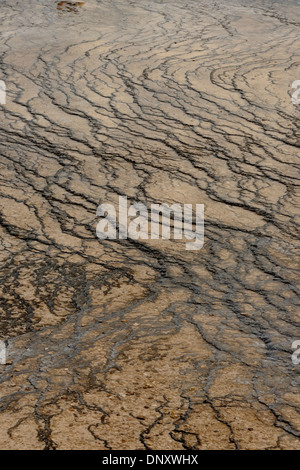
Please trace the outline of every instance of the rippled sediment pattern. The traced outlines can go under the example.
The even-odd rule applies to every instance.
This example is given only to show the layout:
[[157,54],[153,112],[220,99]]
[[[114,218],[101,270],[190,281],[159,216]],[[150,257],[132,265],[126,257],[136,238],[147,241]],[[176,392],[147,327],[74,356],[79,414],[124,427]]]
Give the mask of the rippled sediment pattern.
[[[0,323],[1,339],[9,339],[9,362],[0,367],[0,448],[5,449],[300,449],[299,386],[300,365],[291,363],[292,342],[299,339],[299,177],[300,108],[291,102],[291,84],[300,78],[299,30],[300,8],[298,4],[234,0],[161,1],[131,0],[71,2],[6,0],[1,2],[1,77],[7,85],[7,104],[1,107],[1,308]],[[99,241],[95,234],[97,206],[102,202],[117,203],[120,194],[133,202],[205,204],[205,242],[202,251],[186,251],[181,241],[143,240]]]

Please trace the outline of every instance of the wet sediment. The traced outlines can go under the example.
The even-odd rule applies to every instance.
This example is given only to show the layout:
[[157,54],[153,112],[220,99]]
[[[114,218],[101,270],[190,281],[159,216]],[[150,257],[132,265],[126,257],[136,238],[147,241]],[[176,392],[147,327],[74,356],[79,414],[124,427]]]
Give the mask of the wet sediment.
[[[299,179],[300,108],[291,102],[291,84],[300,77],[299,54],[300,7],[290,3],[228,1],[101,1],[71,2],[10,0],[1,3],[1,78],[7,86],[7,103],[0,108],[1,187],[0,192],[1,250],[0,338],[8,341],[8,363],[0,366],[0,447],[4,449],[300,449],[299,386],[300,365],[291,363],[292,343],[299,338]],[[205,204],[205,242],[201,251],[187,251],[180,240],[98,240],[96,236],[96,207],[103,202],[117,205],[119,196],[127,196],[130,202]]]

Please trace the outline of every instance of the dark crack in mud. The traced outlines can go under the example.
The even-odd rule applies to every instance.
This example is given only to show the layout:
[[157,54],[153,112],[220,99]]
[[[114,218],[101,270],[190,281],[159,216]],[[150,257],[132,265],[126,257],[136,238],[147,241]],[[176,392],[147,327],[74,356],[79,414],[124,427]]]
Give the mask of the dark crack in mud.
[[[7,88],[7,104],[0,107],[1,188],[0,192],[1,250],[1,339],[8,340],[8,364],[0,366],[0,448],[5,449],[300,449],[299,386],[300,365],[291,363],[292,341],[299,339],[299,181],[300,109],[291,102],[291,84],[300,78],[299,32],[300,8],[296,3],[240,0],[193,1],[93,0],[74,2],[3,0],[1,4],[1,77]],[[95,235],[97,206],[104,201],[116,204],[120,195],[146,203],[205,204],[205,243],[201,251],[186,251],[179,240],[98,240]]]

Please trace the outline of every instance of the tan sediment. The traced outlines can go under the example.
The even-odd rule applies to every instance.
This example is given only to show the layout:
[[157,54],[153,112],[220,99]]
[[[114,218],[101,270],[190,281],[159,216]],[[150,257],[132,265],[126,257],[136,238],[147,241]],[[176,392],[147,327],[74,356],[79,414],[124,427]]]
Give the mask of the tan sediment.
[[[2,74],[7,86],[7,104],[0,107],[1,121],[0,255],[1,259],[0,339],[8,339],[8,365],[0,365],[0,449],[300,449],[299,386],[300,367],[291,363],[292,341],[300,339],[298,290],[299,278],[299,109],[291,102],[291,83],[300,78],[299,55],[299,5],[237,0],[209,2],[202,0],[186,3],[175,0],[160,2],[111,1],[62,2],[5,0],[0,11],[3,52]],[[127,196],[130,202],[205,204],[205,244],[200,251],[187,251],[180,240],[97,240],[97,206],[105,201],[117,205],[119,195]]]

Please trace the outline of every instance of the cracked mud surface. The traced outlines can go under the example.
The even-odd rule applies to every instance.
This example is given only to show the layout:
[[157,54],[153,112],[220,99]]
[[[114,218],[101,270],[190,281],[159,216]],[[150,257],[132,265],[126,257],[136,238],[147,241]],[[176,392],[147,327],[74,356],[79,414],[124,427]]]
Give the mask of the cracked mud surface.
[[[70,2],[5,0],[1,2],[1,79],[7,83],[7,104],[0,107],[1,187],[0,191],[1,241],[1,339],[8,340],[9,363],[0,367],[0,448],[5,449],[300,449],[299,380],[300,367],[291,362],[291,343],[299,337],[299,177],[300,111],[291,101],[291,83],[300,78],[299,46],[300,8],[296,3],[240,0],[155,1],[133,0]],[[116,203],[120,194],[133,202],[205,204],[205,243],[201,251],[185,251],[180,241],[146,240],[99,241],[95,236],[97,206],[102,202]]]

